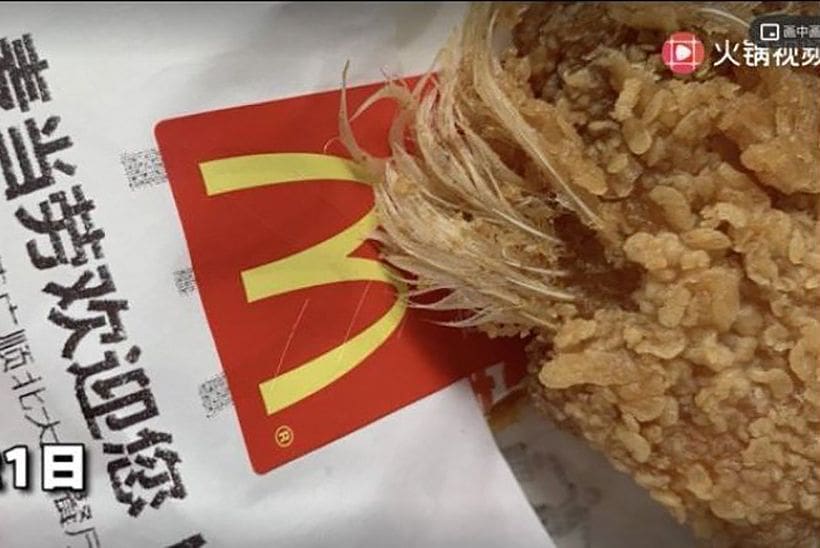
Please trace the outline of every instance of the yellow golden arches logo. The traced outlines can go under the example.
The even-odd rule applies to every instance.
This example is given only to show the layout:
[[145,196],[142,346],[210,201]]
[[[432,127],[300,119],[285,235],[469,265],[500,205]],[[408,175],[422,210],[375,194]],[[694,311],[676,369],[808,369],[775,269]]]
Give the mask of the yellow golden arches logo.
[[[387,266],[374,260],[349,256],[378,224],[372,207],[363,217],[341,232],[301,252],[240,272],[248,303],[301,289],[345,281],[385,282],[394,286],[398,294],[396,301],[383,316],[360,333],[333,349],[285,373],[260,383],[259,388],[268,415],[288,407],[321,390],[353,369],[386,341],[399,325],[406,310],[406,286],[389,275]],[[269,153],[229,158],[199,163],[207,194],[211,196],[268,185],[325,180],[345,180],[370,185],[366,175],[354,162],[339,157],[309,153]]]

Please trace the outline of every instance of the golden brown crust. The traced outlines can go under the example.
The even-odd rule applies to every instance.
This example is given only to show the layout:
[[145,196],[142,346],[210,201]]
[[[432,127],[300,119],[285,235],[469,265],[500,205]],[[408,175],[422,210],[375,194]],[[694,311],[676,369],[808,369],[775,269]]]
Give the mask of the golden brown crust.
[[[607,193],[619,199],[605,205],[604,212],[624,238],[621,249],[627,260],[643,267],[642,286],[631,295],[638,311],[606,306],[587,317],[564,322],[554,337],[554,348],[539,372],[546,407],[601,449],[682,520],[688,520],[700,535],[745,546],[803,546],[813,539],[820,517],[816,472],[818,461],[818,353],[819,349],[817,217],[818,169],[818,80],[815,74],[760,69],[741,86],[732,75],[702,74],[696,82],[669,79],[634,42],[625,51],[616,44],[592,50],[592,62],[566,69],[561,84],[549,89],[554,74],[561,74],[561,61],[548,78],[530,68],[529,83],[542,81],[551,101],[563,106],[585,140],[591,157],[610,174]],[[534,56],[544,68],[558,55],[521,38],[514,71]],[[590,115],[586,103],[602,100],[608,107]],[[589,131],[597,123],[606,133],[605,140]],[[635,202],[646,215],[634,216]],[[533,8],[542,14],[556,8],[544,7]]]
[[[586,438],[713,546],[809,546],[820,524],[817,473],[819,463],[820,251],[817,246],[820,175],[820,77],[816,69],[754,69],[705,66],[690,78],[675,78],[661,63],[658,49],[669,31],[688,29],[701,35],[709,51],[715,41],[742,39],[734,19],[748,19],[761,8],[753,3],[734,4],[718,15],[692,5],[550,4],[529,6],[522,12],[503,7],[499,21],[513,21],[512,46],[501,55],[499,68],[490,70],[479,29],[490,17],[487,6],[472,10],[460,53],[443,73],[440,95],[426,107],[408,106],[414,116],[429,108],[428,121],[412,130],[422,152],[413,159],[388,164],[385,186],[377,191],[377,206],[385,224],[387,258],[421,275],[421,285],[456,290],[451,304],[479,310],[475,323],[492,334],[537,333],[531,352],[538,402],[556,422]],[[497,185],[499,195],[482,200],[473,186],[487,181]],[[504,203],[511,204],[515,223],[493,216]],[[464,134],[474,133],[496,156],[494,160]],[[466,175],[451,166],[462,160],[477,170]],[[448,134],[447,115],[453,110],[458,121]],[[440,165],[432,154],[448,155]]]

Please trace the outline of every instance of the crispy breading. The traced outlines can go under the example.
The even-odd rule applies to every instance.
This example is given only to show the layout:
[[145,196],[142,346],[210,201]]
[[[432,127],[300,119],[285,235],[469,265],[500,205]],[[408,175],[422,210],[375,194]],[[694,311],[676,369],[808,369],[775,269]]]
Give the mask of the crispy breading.
[[[453,290],[443,308],[470,308],[477,312],[470,322],[494,335],[535,334],[530,346],[533,396],[555,422],[584,437],[712,546],[809,547],[820,523],[818,492],[820,400],[820,320],[820,250],[817,245],[820,184],[820,71],[816,68],[751,68],[707,63],[690,77],[675,77],[660,60],[660,47],[669,32],[686,29],[699,34],[709,52],[714,44],[744,39],[743,22],[772,7],[740,2],[728,5],[546,3],[523,7],[478,5],[470,11],[463,34],[444,53],[437,85],[405,99],[405,116],[394,131],[394,154],[376,191],[387,260],[418,275],[421,288]],[[496,58],[491,40],[493,23],[511,30],[512,43]],[[792,3],[797,10],[811,11],[815,5]],[[416,142],[412,149],[404,148],[407,134]]]

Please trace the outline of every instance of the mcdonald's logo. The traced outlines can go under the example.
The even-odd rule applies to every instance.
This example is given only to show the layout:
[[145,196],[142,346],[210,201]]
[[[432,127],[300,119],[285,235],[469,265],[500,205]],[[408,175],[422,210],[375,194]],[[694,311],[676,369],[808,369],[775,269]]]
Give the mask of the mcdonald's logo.
[[[333,140],[340,92],[336,91],[166,120],[157,126],[156,134],[187,241],[205,314],[231,391],[251,465],[260,474],[356,430],[475,371],[499,361],[520,361],[522,352],[514,341],[491,341],[478,334],[469,335],[434,324],[433,319],[406,307],[407,289],[378,257],[378,249],[367,237],[377,227],[370,180]],[[365,147],[377,154],[385,154],[387,129],[392,115],[391,106],[381,104],[357,121],[356,131]],[[369,85],[348,92],[353,108],[377,87]]]
[[[372,207],[362,217],[340,232],[300,252],[242,271],[240,275],[248,304],[301,289],[348,281],[362,281],[392,284],[398,290],[395,302],[385,314],[362,332],[345,340],[331,350],[287,372],[261,382],[259,388],[267,413],[272,414],[298,402],[322,389],[355,367],[380,346],[397,328],[406,311],[406,288],[397,276],[389,277],[387,266],[375,260],[349,256],[378,225]],[[367,178],[350,159],[311,153],[270,153],[209,161],[200,164],[207,195],[212,196],[267,185],[323,180],[351,181],[369,185]]]

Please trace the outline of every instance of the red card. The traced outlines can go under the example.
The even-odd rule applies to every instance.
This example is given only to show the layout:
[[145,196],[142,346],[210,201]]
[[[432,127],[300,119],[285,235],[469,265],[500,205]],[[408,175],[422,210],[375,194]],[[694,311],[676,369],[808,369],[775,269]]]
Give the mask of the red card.
[[[340,92],[334,91],[166,120],[157,125],[156,134],[189,247],[198,288],[234,402],[252,466],[261,474],[360,428],[483,367],[502,361],[523,361],[520,342],[491,340],[484,336],[434,325],[435,318],[407,308],[399,297],[404,289],[377,258],[377,246],[365,240],[375,226],[372,188],[335,139]],[[387,153],[386,137],[394,106],[380,102],[353,124],[362,146],[379,156]],[[351,111],[377,88],[379,84],[349,90]]]

